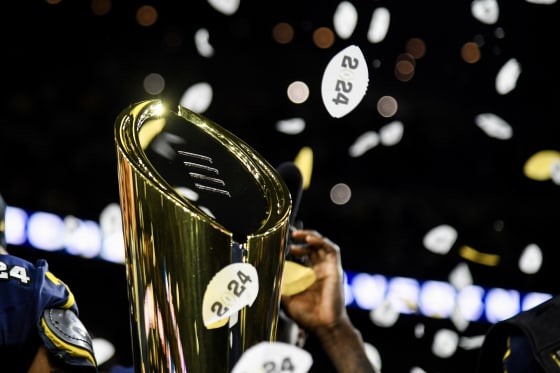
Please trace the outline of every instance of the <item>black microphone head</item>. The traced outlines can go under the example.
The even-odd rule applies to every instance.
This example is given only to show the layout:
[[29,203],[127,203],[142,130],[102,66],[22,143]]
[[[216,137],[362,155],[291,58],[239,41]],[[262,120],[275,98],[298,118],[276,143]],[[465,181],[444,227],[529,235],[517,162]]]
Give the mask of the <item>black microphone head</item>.
[[299,206],[303,192],[303,177],[298,167],[292,162],[284,162],[277,167],[278,173],[284,181],[290,193],[292,200],[292,210],[290,218],[290,224],[293,225],[295,221],[296,216],[298,212]]

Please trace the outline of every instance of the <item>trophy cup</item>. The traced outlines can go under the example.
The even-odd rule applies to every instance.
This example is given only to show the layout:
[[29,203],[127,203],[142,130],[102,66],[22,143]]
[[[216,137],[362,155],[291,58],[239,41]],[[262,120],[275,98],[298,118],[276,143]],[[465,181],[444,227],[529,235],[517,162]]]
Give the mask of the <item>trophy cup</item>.
[[179,105],[175,111],[167,108],[161,100],[148,100],[131,105],[120,113],[115,124],[119,190],[122,215],[134,366],[136,372],[229,372],[245,350],[262,341],[275,341],[279,314],[282,276],[285,260],[291,203],[289,190],[275,169],[245,142],[217,124]]

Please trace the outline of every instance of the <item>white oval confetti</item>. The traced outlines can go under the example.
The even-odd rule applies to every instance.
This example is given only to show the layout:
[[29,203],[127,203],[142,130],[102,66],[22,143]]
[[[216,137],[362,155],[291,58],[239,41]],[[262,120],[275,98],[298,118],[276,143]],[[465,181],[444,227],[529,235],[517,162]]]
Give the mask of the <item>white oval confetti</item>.
[[457,348],[459,340],[459,337],[457,333],[451,330],[447,329],[442,329],[435,334],[432,346],[432,352],[437,356],[443,358],[447,358],[452,356],[455,352]]
[[179,187],[175,187],[174,189],[177,193],[181,195],[190,201],[196,202],[199,198],[199,194],[195,191],[189,188],[180,186]]
[[423,243],[424,247],[429,250],[435,253],[440,254],[447,254],[455,242],[457,238],[457,231],[452,227],[448,225],[443,224],[432,229],[424,236]]
[[208,3],[216,10],[226,15],[233,15],[238,9],[240,4],[240,0],[208,0]]
[[376,132],[372,131],[367,131],[358,137],[350,147],[348,152],[351,157],[360,157],[369,150],[377,146],[380,141],[379,136]]
[[496,0],[473,0],[471,4],[471,12],[474,18],[485,24],[493,24],[497,22],[499,15],[499,6]]
[[323,75],[321,89],[323,102],[330,115],[335,118],[340,118],[348,114],[360,103],[364,96],[368,87],[369,78],[367,64],[364,56],[359,47],[351,45],[334,56],[329,62]]
[[92,343],[94,354],[98,365],[101,365],[111,359],[115,354],[116,350],[114,345],[109,341],[103,338],[93,338]]
[[306,124],[303,118],[291,118],[290,119],[280,120],[276,123],[276,130],[282,133],[292,135],[298,134],[304,131]]
[[276,372],[306,373],[311,368],[313,361],[310,353],[294,345],[281,342],[260,342],[245,351],[235,365],[231,373]]
[[353,4],[348,1],[341,1],[337,7],[334,14],[333,21],[334,28],[339,37],[343,39],[347,39],[351,36],[354,31],[357,24],[358,18],[358,13],[356,9]]
[[543,256],[542,251],[538,245],[534,244],[528,244],[523,251],[519,259],[519,267],[521,271],[527,274],[532,274],[537,273],[540,269],[542,265],[543,261]]
[[207,286],[203,299],[203,321],[205,326],[210,329],[224,325],[223,321],[227,319],[232,314],[240,310],[247,305],[252,305],[259,291],[259,281],[257,272],[254,266],[248,263],[234,263],[225,267],[214,276]]
[[212,101],[213,95],[213,91],[211,85],[205,82],[201,82],[193,85],[186,90],[182,96],[180,100],[180,105],[193,111],[200,114],[207,110],[210,105]]
[[372,43],[378,43],[384,40],[388,31],[390,23],[390,13],[388,9],[383,7],[379,7],[373,12],[369,27],[367,34],[367,39]]
[[451,272],[449,276],[449,281],[456,289],[460,290],[468,286],[473,284],[473,279],[471,273],[467,264],[465,263],[459,263]]
[[511,138],[513,134],[513,131],[511,127],[506,121],[494,114],[490,113],[484,113],[476,116],[475,121],[476,125],[484,131],[488,136],[502,140],[506,140]]
[[386,125],[381,128],[379,132],[381,143],[386,146],[392,146],[398,143],[402,138],[404,130],[403,123],[399,121],[393,121]]
[[425,333],[425,325],[421,323],[414,326],[414,333],[415,337],[419,339],[423,337]]
[[373,323],[378,326],[385,327],[390,327],[394,325],[397,321],[400,315],[396,308],[393,305],[391,299],[385,299],[379,306],[373,309],[370,313],[370,318]]
[[518,78],[519,78],[521,71],[521,67],[519,63],[516,59],[512,58],[502,66],[496,77],[496,90],[499,94],[504,95],[512,91],[516,87]]

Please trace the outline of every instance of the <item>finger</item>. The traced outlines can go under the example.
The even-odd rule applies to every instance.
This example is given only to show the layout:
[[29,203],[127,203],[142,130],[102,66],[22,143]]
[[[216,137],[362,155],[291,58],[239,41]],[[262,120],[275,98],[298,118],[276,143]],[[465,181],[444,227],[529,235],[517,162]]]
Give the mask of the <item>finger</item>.
[[318,251],[322,250],[327,253],[340,252],[340,247],[332,241],[326,237],[320,235],[314,234],[309,234],[311,235],[306,235],[304,239],[308,246],[311,250]]
[[312,251],[318,249],[318,247],[313,247],[318,245],[318,243],[311,243],[310,245],[309,238],[312,237],[318,238],[322,237],[317,231],[311,230],[293,230],[291,237],[291,250],[299,254],[303,255],[308,254]]
[[311,247],[306,244],[292,244],[290,247],[290,254],[294,255],[295,256],[303,256],[307,255],[313,251],[312,247]]
[[295,241],[305,242],[307,236],[310,236],[321,237],[320,233],[314,230],[308,230],[300,229],[302,230],[295,229],[297,230],[292,231],[291,238]]

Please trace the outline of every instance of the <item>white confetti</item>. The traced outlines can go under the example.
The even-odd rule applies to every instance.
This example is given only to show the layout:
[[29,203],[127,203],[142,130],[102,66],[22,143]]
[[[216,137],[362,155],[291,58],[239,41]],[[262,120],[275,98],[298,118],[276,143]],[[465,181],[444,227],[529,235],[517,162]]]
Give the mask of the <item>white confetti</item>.
[[192,202],[198,201],[199,197],[199,194],[195,191],[193,189],[181,186],[173,188],[175,191],[190,201],[194,201]]
[[415,337],[419,339],[423,337],[425,333],[425,325],[421,323],[419,324],[417,324],[414,328],[414,333]]
[[240,0],[208,0],[208,3],[216,10],[226,15],[233,15],[238,9],[240,4]]
[[471,273],[467,264],[465,263],[459,263],[451,272],[449,276],[449,281],[456,289],[460,290],[468,286],[473,284],[473,279]]
[[196,49],[201,56],[208,58],[214,56],[214,49],[209,42],[209,33],[207,29],[203,28],[197,30],[194,37]]
[[470,323],[469,322],[465,317],[461,310],[461,309],[457,304],[450,318],[453,324],[457,330],[462,332],[466,330]]
[[378,326],[385,327],[390,327],[394,325],[397,321],[399,317],[399,313],[393,305],[390,299],[385,299],[379,306],[373,309],[370,313],[370,318],[373,323]]
[[233,263],[226,266],[216,273],[208,284],[204,294],[202,308],[202,313],[204,325],[209,329],[213,329],[225,325],[224,321],[229,321],[228,318],[235,313],[246,306],[252,305],[259,291],[259,281],[257,272],[255,267],[248,263]]
[[402,138],[404,131],[403,123],[399,121],[394,121],[382,127],[379,132],[380,136],[381,143],[386,146],[392,146],[398,143]]
[[374,131],[367,131],[358,137],[350,147],[348,151],[349,156],[356,158],[361,156],[369,150],[377,146],[380,142],[380,138],[378,134]]
[[498,73],[496,77],[496,90],[499,94],[504,95],[512,91],[516,87],[518,78],[519,78],[521,71],[521,67],[519,63],[515,58],[510,58],[502,67]]
[[496,0],[473,0],[471,4],[471,12],[474,18],[485,24],[493,24],[497,22],[499,15],[499,6]]
[[101,365],[111,359],[114,355],[116,350],[114,345],[109,341],[103,338],[92,338],[92,345],[95,357],[98,365]]
[[455,242],[457,238],[457,231],[452,227],[448,225],[443,224],[432,229],[424,236],[423,240],[423,244],[425,248],[435,253],[440,254],[447,254]]
[[353,4],[347,1],[340,2],[335,11],[333,19],[333,23],[335,31],[339,37],[343,39],[347,39],[351,36],[354,31],[357,24],[358,18],[358,13],[356,9]]
[[295,373],[304,373],[308,372],[312,365],[313,361],[311,354],[303,349],[291,344],[280,342],[260,342],[245,351],[235,365],[231,373],[238,373],[278,372],[289,371]]
[[484,113],[476,116],[475,121],[476,125],[484,131],[488,136],[502,140],[507,140],[511,138],[513,134],[513,131],[510,125],[504,120],[498,116],[494,114],[490,113]]
[[534,244],[528,244],[523,251],[519,259],[518,265],[521,271],[527,274],[533,274],[538,272],[541,268],[543,261],[543,256],[542,251],[538,245]]
[[458,346],[459,337],[457,333],[451,330],[447,329],[441,329],[435,334],[432,346],[432,352],[437,356],[443,358],[449,358],[455,353]]
[[390,20],[391,16],[389,10],[383,7],[379,7],[373,12],[369,27],[367,34],[367,39],[372,43],[378,43],[384,40],[388,31],[390,24]]
[[289,119],[279,120],[276,124],[276,129],[277,131],[285,134],[294,135],[298,134],[304,131],[306,124],[303,118],[291,118]]
[[480,335],[476,336],[470,336],[472,337],[462,336],[459,340],[459,346],[463,349],[468,350],[479,349],[482,345],[484,341],[485,335]]
[[382,361],[381,356],[377,348],[371,344],[367,342],[364,342],[364,346],[366,354],[366,355],[371,363],[374,367],[376,372],[381,372],[382,368]]
[[553,161],[550,167],[551,172],[550,173],[552,182],[557,185],[560,185],[560,161],[558,160],[554,161]]
[[340,118],[351,112],[362,100],[367,90],[369,81],[367,64],[364,55],[358,46],[351,45],[338,53],[331,59],[327,66],[323,75],[321,91],[323,103],[331,116],[335,118]]
[[205,82],[201,82],[193,85],[186,90],[180,100],[180,105],[200,114],[206,111],[210,105],[212,101],[213,95],[213,91],[211,85]]

